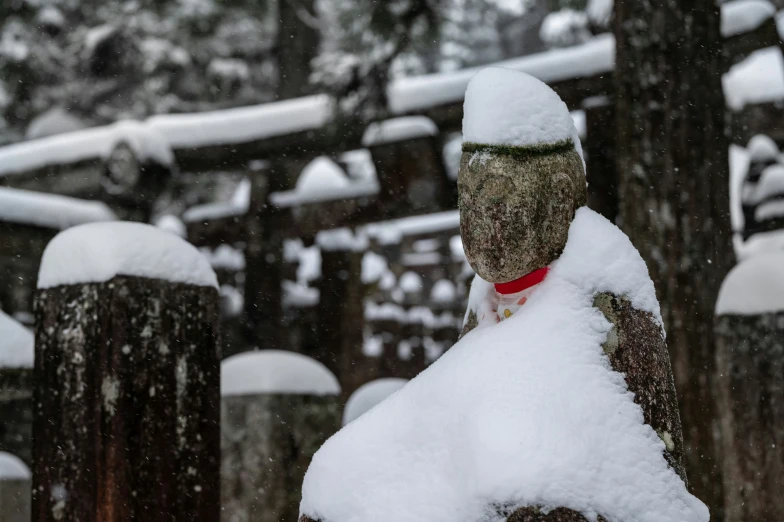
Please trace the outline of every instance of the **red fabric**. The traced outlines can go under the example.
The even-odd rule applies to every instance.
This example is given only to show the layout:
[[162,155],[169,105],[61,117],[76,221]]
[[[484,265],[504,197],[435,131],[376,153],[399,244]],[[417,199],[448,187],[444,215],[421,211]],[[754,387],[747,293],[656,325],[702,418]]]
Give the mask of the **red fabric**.
[[494,284],[496,291],[503,295],[513,294],[524,290],[540,283],[544,280],[549,270],[549,267],[545,267],[534,271],[518,279],[505,283],[498,283]]

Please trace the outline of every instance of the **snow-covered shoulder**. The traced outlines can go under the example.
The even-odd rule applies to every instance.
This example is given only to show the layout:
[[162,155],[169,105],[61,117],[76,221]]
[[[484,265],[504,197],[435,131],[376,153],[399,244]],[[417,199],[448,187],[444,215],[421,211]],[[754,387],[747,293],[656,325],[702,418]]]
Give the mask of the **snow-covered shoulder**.
[[16,321],[1,311],[0,312],[0,368],[32,368],[34,361],[34,336],[32,332]]
[[240,353],[225,359],[221,365],[221,396],[271,394],[336,395],[342,391],[336,376],[321,363],[307,356],[294,352],[279,350],[263,350]]
[[725,278],[720,289],[715,311],[717,315],[753,315],[769,313],[784,312],[784,251],[771,251],[749,257],[734,267]]
[[629,296],[636,308],[657,311],[645,265],[621,231],[586,208],[577,213],[565,252],[538,289],[514,316],[493,326],[472,331],[403,388],[338,432],[315,455],[304,480],[301,513],[324,522],[399,522],[450,522],[462,520],[501,522],[498,505],[513,509],[526,506],[565,507],[581,512],[591,521],[598,515],[627,522],[708,522],[708,509],[692,495],[664,458],[664,443],[644,420],[642,411],[628,391],[623,375],[612,370],[601,347],[612,326],[593,305],[594,292],[608,291]]
[[151,225],[128,222],[87,223],[60,233],[51,240],[44,251],[38,277],[38,288],[48,288],[61,285],[104,282],[120,275],[160,279],[173,282],[218,288],[216,276],[208,261],[193,245],[178,237]]
[[28,480],[31,478],[31,474],[30,470],[24,462],[19,458],[9,453],[0,451],[0,481],[9,480]]
[[357,389],[349,398],[344,409],[342,424],[345,425],[355,420],[404,386],[408,381],[407,379],[397,378],[380,378],[364,384]]

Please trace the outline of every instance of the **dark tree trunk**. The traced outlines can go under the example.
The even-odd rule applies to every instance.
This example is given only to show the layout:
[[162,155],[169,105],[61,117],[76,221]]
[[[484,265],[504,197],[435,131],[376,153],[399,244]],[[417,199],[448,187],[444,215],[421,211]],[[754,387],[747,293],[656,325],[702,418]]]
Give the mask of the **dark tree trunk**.
[[173,520],[218,520],[220,509],[219,476],[220,429],[218,295],[215,289],[144,278],[118,276],[107,282],[60,286],[38,292],[35,309],[37,330],[35,365],[33,468],[33,521],[38,522],[72,521],[87,522],[169,522]]
[[728,142],[725,136],[725,108],[721,80],[723,68],[719,10],[714,0],[683,2],[677,0],[643,1],[619,0],[616,4],[616,111],[617,117],[620,224],[645,259],[657,289],[667,332],[684,427],[687,469],[692,491],[709,506],[714,522],[722,519],[721,477],[716,455],[718,427],[714,391],[715,376],[713,324],[713,310],[720,284],[733,261],[728,210]]
[[295,98],[307,94],[308,90],[308,81],[311,70],[310,62],[317,55],[319,43],[319,29],[314,25],[318,22],[314,6],[314,0],[278,0],[279,28],[277,45],[278,55],[279,82],[277,90],[279,99]]
[[327,439],[340,428],[341,402],[337,396],[285,395],[268,395],[225,396],[222,401],[222,451],[221,455],[222,511],[221,520],[228,522],[263,522],[296,521],[298,516],[302,482],[313,455]]
[[784,312],[748,316],[732,315],[719,316],[716,320],[719,412],[723,431],[721,461],[724,477],[724,496],[727,522],[743,522],[784,520],[784,393]]

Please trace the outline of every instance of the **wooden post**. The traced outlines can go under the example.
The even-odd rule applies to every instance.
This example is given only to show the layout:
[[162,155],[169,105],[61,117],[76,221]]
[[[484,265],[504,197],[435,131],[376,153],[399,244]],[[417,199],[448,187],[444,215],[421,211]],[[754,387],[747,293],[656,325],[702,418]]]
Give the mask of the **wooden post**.
[[781,494],[784,486],[784,369],[784,254],[776,252],[749,258],[734,268],[724,280],[717,303],[716,332],[718,408],[722,430],[721,465],[724,481],[725,522],[740,522],[759,520],[784,520],[784,498]]
[[30,522],[31,490],[31,476],[29,468],[17,457],[11,454],[0,451],[0,522]]
[[32,394],[33,390],[32,377],[34,354],[34,336],[30,331],[0,311],[0,450],[12,453],[27,463],[31,463],[32,435]]
[[340,426],[340,386],[335,376],[322,364],[301,354],[276,350],[263,350],[235,355],[223,361],[221,370],[222,384],[222,441],[221,470],[222,520],[226,522],[243,521],[265,522],[296,521],[298,514],[301,484],[313,454]]
[[219,516],[219,298],[215,276],[207,261],[190,243],[149,225],[121,222],[79,226],[57,235],[47,247],[41,263],[35,307],[36,331],[33,450],[33,518],[34,522],[74,521],[93,522],[197,520],[217,520]]

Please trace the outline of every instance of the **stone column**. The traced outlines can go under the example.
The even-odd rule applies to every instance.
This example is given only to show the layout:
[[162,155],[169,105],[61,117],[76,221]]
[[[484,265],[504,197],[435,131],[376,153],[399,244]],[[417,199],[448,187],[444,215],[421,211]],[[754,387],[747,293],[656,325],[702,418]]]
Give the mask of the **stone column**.
[[266,522],[295,521],[298,516],[301,485],[312,455],[340,426],[340,386],[335,376],[322,364],[306,356],[292,352],[273,350],[263,350],[235,355],[223,361],[221,370],[222,386],[221,430],[222,436],[221,469],[222,522]]
[[30,522],[31,486],[31,474],[29,468],[17,457],[11,454],[0,451],[0,522]]
[[27,463],[31,463],[32,435],[32,400],[33,386],[32,377],[34,354],[34,334],[17,322],[0,311],[0,450],[12,453]]
[[206,259],[186,241],[148,225],[122,222],[79,226],[57,235],[43,254],[35,306],[36,338],[33,443],[33,521],[42,522],[69,520],[87,522],[217,520],[219,516],[219,367],[220,351],[217,280]]
[[717,304],[717,316],[715,321],[718,401],[718,412],[722,428],[721,467],[724,479],[725,522],[742,522],[760,520],[784,520],[784,426],[784,254],[770,253],[748,259],[734,268],[724,280]]

